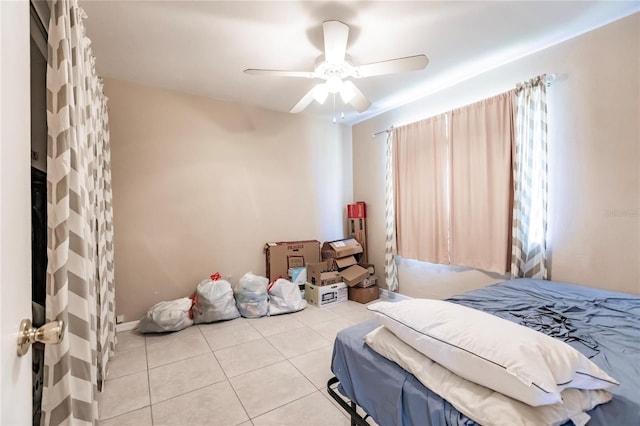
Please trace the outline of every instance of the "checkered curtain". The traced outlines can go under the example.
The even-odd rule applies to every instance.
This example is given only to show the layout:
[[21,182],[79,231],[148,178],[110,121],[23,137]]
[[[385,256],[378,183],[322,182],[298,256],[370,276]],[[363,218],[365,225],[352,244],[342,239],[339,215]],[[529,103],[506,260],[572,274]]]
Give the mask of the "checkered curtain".
[[394,189],[393,160],[393,131],[388,131],[387,133],[385,163],[385,181],[386,185],[385,198],[385,279],[387,287],[390,291],[396,291],[398,287],[397,268],[395,260],[396,248],[396,228],[394,206]]
[[86,16],[75,0],[57,0],[52,3],[48,32],[47,97],[47,123],[48,127],[47,160],[48,257],[46,299],[46,320],[62,319],[67,326],[66,334],[61,344],[45,346],[45,359],[41,425],[96,424],[98,416],[96,397],[105,377],[107,364],[115,344],[114,298],[110,154],[106,99],[94,67],[94,60],[82,21]]
[[512,228],[512,253],[511,278],[528,277],[542,279],[547,279],[547,266],[546,247],[548,179],[547,154],[547,132],[546,75],[541,75],[516,87],[516,127],[513,171],[514,185],[514,202]]

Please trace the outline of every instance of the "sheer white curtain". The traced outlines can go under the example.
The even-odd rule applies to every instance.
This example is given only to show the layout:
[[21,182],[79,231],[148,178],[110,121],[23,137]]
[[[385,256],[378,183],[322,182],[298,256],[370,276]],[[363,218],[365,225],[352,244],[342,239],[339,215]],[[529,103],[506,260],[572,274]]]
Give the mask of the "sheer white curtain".
[[546,243],[548,182],[547,153],[547,117],[546,94],[546,76],[542,75],[517,86],[516,90],[515,127],[515,151],[513,167],[514,191],[514,200],[512,234],[512,245],[511,274],[512,278],[527,277],[547,279],[547,264]]
[[106,99],[94,67],[94,60],[83,24],[84,13],[75,0],[57,0],[52,3],[48,34],[47,93],[47,120],[48,132],[47,155],[47,216],[48,226],[46,309],[47,320],[64,320],[67,325],[66,336],[59,345],[45,345],[45,360],[41,425],[97,424],[97,394],[105,378],[107,362],[114,349],[115,336],[111,188],[109,138]]

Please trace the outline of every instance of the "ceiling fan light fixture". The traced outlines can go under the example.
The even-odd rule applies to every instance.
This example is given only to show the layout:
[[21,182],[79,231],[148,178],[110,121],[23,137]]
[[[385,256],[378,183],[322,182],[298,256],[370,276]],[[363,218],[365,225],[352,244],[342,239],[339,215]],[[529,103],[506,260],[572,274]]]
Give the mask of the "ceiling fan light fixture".
[[322,28],[324,39],[324,54],[317,58],[313,71],[298,71],[255,69],[245,69],[246,74],[320,79],[325,81],[313,87],[288,111],[292,113],[299,113],[309,106],[314,100],[321,104],[325,102],[329,93],[334,94],[334,115],[335,113],[335,94],[339,93],[343,103],[351,105],[359,114],[371,107],[371,103],[351,79],[386,75],[410,71],[424,70],[428,63],[428,59],[424,54],[386,60],[357,66],[353,65],[351,58],[346,52],[349,33],[349,26],[341,21],[324,21]]
[[312,95],[313,97],[318,103],[323,104],[327,98],[328,96],[328,91],[325,83],[315,86],[312,91]]
[[331,76],[327,79],[326,84],[326,86],[329,93],[333,93],[334,94],[340,92],[343,86],[343,82],[341,78],[337,76]]
[[348,104],[354,98],[356,94],[351,85],[347,84],[343,84],[341,89],[340,90],[340,95],[342,99],[343,103]]

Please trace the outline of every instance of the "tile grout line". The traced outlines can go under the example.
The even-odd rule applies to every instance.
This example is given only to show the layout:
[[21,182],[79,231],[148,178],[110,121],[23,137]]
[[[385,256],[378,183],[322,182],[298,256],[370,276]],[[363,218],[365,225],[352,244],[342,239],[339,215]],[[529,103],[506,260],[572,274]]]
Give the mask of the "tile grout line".
[[317,392],[321,392],[319,390],[315,389],[315,385],[313,391],[306,394],[298,397],[281,405],[259,414],[254,417],[250,418],[251,421],[269,413],[279,409],[309,396],[310,395],[312,395]]
[[146,368],[147,376],[148,393],[149,399],[149,407],[151,418],[151,426],[154,426],[155,420],[154,422],[153,405],[151,398],[151,392],[150,373],[147,350],[147,340],[145,335],[145,359],[147,370]]
[[221,379],[221,380],[211,383],[183,392],[162,400],[154,402],[151,402],[151,406],[169,401],[176,398],[181,397],[193,392],[199,391],[206,388],[229,380],[226,378]]
[[[150,388],[148,372],[148,367],[144,370],[138,371],[131,373],[112,379],[105,381],[105,383],[109,381],[115,381],[127,377],[145,372],[147,373],[147,382],[148,388],[149,404],[141,407],[135,408],[126,412],[111,416],[97,419],[99,423],[105,421],[111,420],[121,416],[123,416],[144,408],[149,407],[151,408]],[[146,355],[146,338],[145,340],[145,344],[139,346],[144,346],[145,350],[145,365],[147,364]]]
[[[265,339],[266,340],[273,346],[275,350],[283,356],[286,360],[307,354],[315,350],[323,348],[325,346],[323,346],[313,349],[307,351],[299,354],[294,355],[290,357],[287,356],[279,350],[275,346],[266,336]],[[329,345],[330,345],[334,342],[331,342],[323,336],[318,333],[310,327],[306,326],[310,331],[319,335],[322,339],[327,340],[328,344]],[[285,332],[281,333],[278,334],[280,334],[287,333]],[[268,337],[272,337],[274,336],[270,336]]]
[[[300,369],[292,362],[290,358],[288,359],[287,359],[299,373],[309,381],[313,386],[317,388],[318,391],[322,391],[322,389],[318,388],[317,387],[311,379],[311,378],[304,374],[304,372]],[[314,351],[301,355],[297,356],[297,357],[306,355],[311,353]],[[320,349],[315,349],[317,350],[324,349],[322,348],[318,348]]]
[[[345,319],[350,321],[346,316],[358,313],[350,309],[344,314],[328,309],[335,317],[310,324],[292,316],[293,320],[300,324],[300,327],[296,327],[289,330],[285,330],[274,334],[264,335],[255,325],[248,321],[252,329],[256,331],[283,359],[268,364],[239,374],[231,377],[225,371],[208,341],[202,328],[198,326],[198,335],[202,337],[207,345],[208,351],[201,354],[197,354],[186,358],[159,365],[153,367],[153,369],[164,367],[200,356],[211,352],[224,377],[222,380],[208,384],[154,403],[151,400],[151,395],[150,370],[148,356],[148,349],[150,344],[155,344],[155,342],[150,343],[144,335],[145,361],[146,369],[144,370],[147,374],[148,398],[152,424],[155,424],[153,413],[153,408],[154,404],[161,403],[207,387],[225,381],[231,386],[237,399],[250,422],[254,419],[317,392],[324,394],[325,388],[318,388],[311,379],[292,363],[291,359],[306,355],[316,350],[323,349],[326,345],[289,357],[284,355],[268,338],[294,330],[306,328],[326,341],[329,346],[333,342],[311,326],[329,324],[337,319]],[[231,379],[238,377],[281,362],[285,360],[312,386],[313,390],[303,395],[277,407],[271,409],[252,418],[236,392],[236,390],[231,383]],[[255,339],[215,350],[229,349],[260,339]],[[137,409],[108,418],[101,420],[108,420],[147,407],[144,406]],[[138,374],[143,371],[134,372],[111,380],[116,380],[134,374]],[[220,330],[228,327],[219,327]],[[243,324],[240,321],[238,325]],[[335,408],[335,404],[331,405]],[[236,325],[229,325],[232,327]]]
[[[229,386],[232,390],[236,398],[243,410],[248,420],[244,421],[238,424],[244,423],[248,421],[253,425],[251,418],[244,404],[238,394],[235,388],[231,382],[230,378],[215,354],[215,351],[211,350],[211,352],[215,360],[218,364],[225,378],[224,380],[228,383]],[[205,336],[205,340],[207,340],[207,344],[209,343]],[[249,324],[252,328],[254,327],[250,324]],[[259,331],[255,330],[259,333],[260,335]],[[239,346],[239,344],[234,346]]]
[[[246,413],[250,421],[269,412],[282,407],[290,403],[307,396],[318,390],[313,382],[308,378],[291,362],[289,358],[279,351],[267,338],[268,337],[263,337],[264,340],[272,346],[274,350],[280,354],[284,359],[243,373],[232,377],[229,377],[228,380],[235,394]],[[259,370],[285,361],[295,369],[295,370],[300,373],[302,377],[310,383],[314,390],[311,392],[293,400],[265,412],[257,415],[258,416],[251,417],[245,407],[230,379],[239,377],[249,373],[254,372]],[[310,328],[305,325],[304,327]],[[301,354],[297,356],[305,355]]]
[[[261,416],[267,413],[283,407],[289,404],[305,397],[319,391],[314,384],[305,376],[301,373],[302,377],[310,383],[314,390],[294,399],[283,404],[273,408],[265,412],[259,414],[253,417],[248,416],[250,420],[256,419],[256,418]],[[284,360],[279,362],[288,362],[295,370],[299,372],[299,371],[288,358]],[[242,402],[238,395],[238,398],[242,405]],[[256,371],[258,370],[253,370]],[[234,390],[235,392],[235,387]]]

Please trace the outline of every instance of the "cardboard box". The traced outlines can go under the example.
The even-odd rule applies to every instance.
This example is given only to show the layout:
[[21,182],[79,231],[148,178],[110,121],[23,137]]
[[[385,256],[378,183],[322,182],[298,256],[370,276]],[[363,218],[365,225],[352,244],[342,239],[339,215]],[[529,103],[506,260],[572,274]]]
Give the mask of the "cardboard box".
[[340,272],[340,275],[347,286],[352,287],[358,284],[362,281],[369,276],[368,270],[358,265],[354,265]]
[[348,226],[349,236],[356,239],[362,245],[362,241],[366,242],[366,219],[362,218],[349,218],[348,221]]
[[348,232],[350,237],[356,239],[362,247],[363,250],[360,261],[365,263],[368,262],[367,244],[366,229],[366,218],[348,218]]
[[320,261],[320,242],[316,240],[308,240],[306,241],[280,242],[266,243],[264,247],[266,262],[266,276],[270,282],[280,277],[287,277],[288,267],[295,267],[292,265],[298,265],[303,266],[308,263],[316,263]]
[[372,275],[367,276],[362,282],[357,285],[357,287],[368,287],[373,286],[377,284],[377,277]]
[[348,299],[348,293],[346,285],[341,282],[335,284],[324,286],[318,286],[308,283],[305,285],[305,298],[309,304],[322,308],[333,305],[337,303],[344,302]]
[[306,267],[307,271],[307,282],[316,285],[321,285],[321,276],[322,272],[326,271],[327,267],[327,262],[320,262],[316,263],[308,263]]
[[303,256],[288,256],[287,259],[288,269],[295,268],[304,267],[305,265],[305,261]]
[[355,257],[356,256],[348,256],[346,257],[334,260],[334,262],[335,266],[340,270],[357,264],[358,263]]
[[379,289],[376,285],[364,288],[360,287],[352,287],[348,288],[348,299],[364,304],[370,302],[379,298]]
[[328,272],[323,272],[321,273],[320,284],[322,286],[329,285],[337,283],[342,282],[342,278],[339,273],[340,272],[334,271],[326,271]]
[[348,239],[340,240],[329,242],[325,242],[322,247],[322,260],[335,259],[342,258],[347,256],[359,254],[363,251],[362,247],[355,239],[352,238]]
[[348,218],[365,218],[366,216],[366,203],[361,201],[360,201],[353,204],[348,204],[347,207],[347,214]]
[[311,283],[311,284],[320,286],[334,284],[342,281],[342,279],[337,271],[329,271],[328,262],[319,262],[317,263],[311,263],[307,264],[307,282]]
[[362,262],[361,261],[360,266],[361,266],[369,271],[369,275],[375,275],[375,265]]

